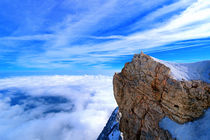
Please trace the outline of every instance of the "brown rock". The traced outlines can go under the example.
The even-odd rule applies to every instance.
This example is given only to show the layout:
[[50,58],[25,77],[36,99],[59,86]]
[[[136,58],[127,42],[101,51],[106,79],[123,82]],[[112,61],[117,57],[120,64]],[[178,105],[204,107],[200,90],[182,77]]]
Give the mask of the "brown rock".
[[210,106],[210,84],[200,81],[178,81],[174,79],[170,76],[170,69],[165,65],[154,60],[149,56],[142,53],[134,55],[132,62],[126,63],[124,67],[120,73],[114,75],[113,83],[114,87],[114,95],[122,115],[120,122],[120,129],[123,134],[125,140],[141,140],[148,139],[146,140],[159,139],[163,140],[166,139],[172,139],[168,131],[164,130],[159,127],[159,122],[163,117],[167,116],[171,119],[179,123],[184,123],[192,120],[201,116],[204,110]]

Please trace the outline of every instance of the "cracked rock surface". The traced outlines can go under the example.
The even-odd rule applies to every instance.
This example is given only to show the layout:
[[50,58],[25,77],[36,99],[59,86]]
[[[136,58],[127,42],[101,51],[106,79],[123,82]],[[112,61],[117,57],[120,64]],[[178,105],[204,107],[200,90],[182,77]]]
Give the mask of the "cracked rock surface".
[[204,110],[210,106],[210,84],[198,80],[186,81],[178,81],[171,77],[170,73],[170,69],[162,63],[156,61],[148,55],[142,53],[134,55],[132,62],[126,63],[124,67],[121,72],[114,75],[113,81],[114,95],[118,105],[122,116],[120,120],[120,130],[123,134],[124,140],[130,140],[159,139],[163,140],[172,139],[172,138],[169,132],[160,128],[158,122],[166,116],[175,121],[179,123],[183,123],[187,122],[192,121],[202,115]]

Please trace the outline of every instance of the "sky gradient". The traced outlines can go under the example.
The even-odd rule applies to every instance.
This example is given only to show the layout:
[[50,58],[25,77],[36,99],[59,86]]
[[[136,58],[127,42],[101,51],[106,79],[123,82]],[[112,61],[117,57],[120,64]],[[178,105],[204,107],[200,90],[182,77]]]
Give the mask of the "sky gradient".
[[[95,140],[101,132],[113,110],[117,107],[113,92],[113,85],[112,80],[114,72],[119,72],[127,61],[131,61],[134,54],[143,51],[145,53],[162,60],[185,63],[206,60],[210,60],[210,0],[94,0],[0,0],[0,117],[0,139],[9,140],[81,140]],[[204,136],[209,135],[203,129],[207,123],[201,120],[200,122],[204,127],[193,126],[189,123],[182,126],[167,120],[163,122],[174,136],[181,134],[181,130],[190,130],[185,134],[194,133],[194,127],[199,134]],[[190,75],[196,76],[200,74],[204,75],[203,69],[191,65],[189,68],[179,67],[177,76],[181,77],[186,71],[190,70]],[[209,118],[209,111],[206,116]],[[205,69],[209,70],[207,65]],[[171,69],[173,74],[174,69]]]
[[154,1],[136,0],[109,0],[105,1],[101,0],[88,0],[84,1],[76,0],[17,0],[0,0],[0,77],[18,75],[75,74],[105,74],[112,75],[115,71],[119,71],[123,67],[124,63],[131,60],[134,53],[140,53],[141,50],[150,55],[159,59],[177,62],[192,62],[210,59],[210,1],[204,0],[158,0]]

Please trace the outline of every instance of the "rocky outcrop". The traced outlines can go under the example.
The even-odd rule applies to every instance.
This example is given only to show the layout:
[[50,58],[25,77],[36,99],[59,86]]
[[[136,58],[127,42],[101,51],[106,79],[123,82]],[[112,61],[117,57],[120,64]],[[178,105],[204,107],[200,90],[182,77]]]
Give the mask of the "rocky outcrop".
[[119,125],[120,113],[119,115],[118,106],[113,112],[110,117],[106,125],[98,137],[97,140],[122,140],[119,129]]
[[182,80],[182,81],[175,80],[170,73],[170,68],[161,63],[156,61],[148,55],[142,53],[134,55],[132,62],[126,63],[124,67],[120,73],[114,75],[113,81],[114,91],[114,95],[118,105],[122,116],[120,120],[120,131],[123,132],[123,138],[126,140],[162,139],[172,139],[172,138],[168,131],[164,130],[159,127],[159,121],[166,116],[175,121],[179,123],[183,123],[194,120],[202,115],[204,110],[210,106],[210,84],[198,80],[186,81]]

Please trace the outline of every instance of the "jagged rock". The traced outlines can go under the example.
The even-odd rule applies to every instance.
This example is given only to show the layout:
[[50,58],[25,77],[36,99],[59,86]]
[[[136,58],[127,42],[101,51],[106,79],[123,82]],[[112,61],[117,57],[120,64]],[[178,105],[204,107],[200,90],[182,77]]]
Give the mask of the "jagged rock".
[[97,139],[98,140],[122,140],[119,129],[119,123],[120,115],[118,109],[119,111],[118,106],[113,112],[110,117],[106,125],[102,131]]
[[132,62],[126,63],[124,67],[120,73],[114,75],[113,81],[114,91],[114,95],[118,105],[122,116],[120,120],[120,131],[123,132],[123,138],[126,140],[133,140],[156,139],[162,139],[160,140],[172,139],[172,138],[168,131],[164,130],[160,128],[158,122],[166,116],[175,121],[179,123],[183,123],[194,120],[202,115],[204,110],[210,106],[210,84],[198,80],[186,81],[182,80],[182,81],[175,80],[170,73],[170,68],[161,63],[156,61],[148,55],[142,53],[134,55]]

